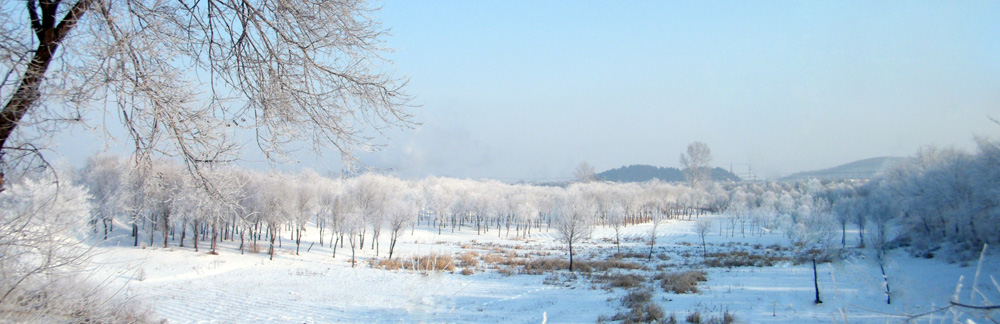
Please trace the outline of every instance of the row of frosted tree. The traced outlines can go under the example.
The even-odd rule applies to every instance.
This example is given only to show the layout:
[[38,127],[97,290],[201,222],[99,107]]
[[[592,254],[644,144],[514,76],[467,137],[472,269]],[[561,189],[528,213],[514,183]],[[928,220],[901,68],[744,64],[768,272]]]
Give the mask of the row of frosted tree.
[[[1000,149],[994,141],[978,140],[978,152],[927,148],[872,180],[745,183],[712,183],[693,188],[687,185],[657,182],[637,183],[582,182],[564,186],[545,186],[435,177],[409,181],[373,173],[343,179],[326,177],[307,170],[297,174],[267,173],[232,167],[209,169],[192,178],[190,170],[169,161],[141,164],[111,155],[93,156],[75,178],[90,192],[91,223],[95,232],[107,238],[117,224],[125,224],[135,244],[189,246],[196,250],[206,243],[214,253],[220,240],[238,241],[240,250],[265,246],[273,257],[274,247],[292,243],[299,254],[304,231],[315,231],[315,243],[336,248],[374,249],[377,255],[388,235],[388,257],[392,256],[397,241],[407,228],[424,227],[438,232],[474,231],[478,234],[523,239],[535,232],[551,230],[572,213],[586,220],[587,226],[604,226],[614,230],[616,244],[622,227],[663,219],[688,219],[706,212],[722,214],[713,225],[720,235],[745,237],[780,232],[798,246],[847,247],[848,243],[882,249],[888,244],[909,245],[927,252],[944,246],[970,252],[987,243],[998,243],[1000,224]],[[849,239],[848,228],[857,233]]]
[[220,240],[239,242],[240,251],[266,246],[271,256],[284,240],[294,242],[296,252],[300,254],[303,232],[315,231],[316,244],[332,246],[335,257],[337,248],[364,249],[366,245],[378,254],[387,233],[390,259],[400,234],[419,225],[439,232],[474,231],[478,234],[525,238],[538,231],[549,231],[560,219],[566,201],[585,202],[587,224],[613,227],[617,234],[622,227],[650,221],[653,216],[686,217],[724,208],[726,194],[719,185],[697,190],[683,185],[654,182],[639,184],[616,184],[601,182],[580,183],[569,186],[540,186],[504,183],[488,180],[471,180],[433,177],[417,180],[402,180],[391,176],[369,173],[344,179],[328,178],[311,171],[291,174],[273,172],[265,173],[234,167],[203,170],[194,177],[181,165],[168,161],[141,163],[111,155],[92,156],[75,178],[89,190],[92,208],[90,222],[95,233],[105,239],[123,223],[135,244],[188,246],[197,251],[206,243],[214,253]]
[[848,247],[848,228],[857,233],[855,247],[871,247],[883,252],[888,247],[910,247],[913,252],[926,255],[943,248],[951,255],[961,258],[975,257],[985,244],[998,244],[1000,240],[1000,143],[981,138],[976,140],[977,150],[971,153],[952,148],[923,148],[914,157],[905,159],[870,180],[778,182],[728,185],[724,190],[730,194],[718,229],[720,235],[738,236],[760,235],[779,229],[795,244]]

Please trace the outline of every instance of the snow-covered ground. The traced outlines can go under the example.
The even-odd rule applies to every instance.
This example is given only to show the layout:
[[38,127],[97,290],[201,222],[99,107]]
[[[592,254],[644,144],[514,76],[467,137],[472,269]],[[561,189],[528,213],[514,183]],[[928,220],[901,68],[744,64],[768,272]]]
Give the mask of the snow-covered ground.
[[[339,248],[335,259],[330,247],[317,244],[316,229],[309,228],[299,255],[295,255],[295,244],[286,237],[273,261],[268,259],[263,241],[260,253],[239,254],[239,242],[222,242],[217,255],[206,254],[208,242],[200,244],[201,252],[196,253],[189,247],[179,248],[174,240],[169,248],[134,248],[125,230],[116,231],[118,237],[95,248],[98,270],[92,277],[104,280],[109,288],[120,289],[119,295],[140,300],[171,323],[475,322],[480,323],[579,323],[593,323],[602,315],[612,316],[622,308],[619,298],[627,292],[622,289],[604,289],[587,274],[568,280],[564,269],[561,276],[500,273],[485,261],[476,266],[474,275],[462,275],[460,266],[453,272],[374,269],[366,260],[386,258],[389,234],[383,233],[379,256],[368,246],[358,252],[359,265],[351,268],[349,245]],[[646,285],[654,289],[653,301],[682,321],[686,315],[696,310],[707,316],[731,312],[740,323],[869,322],[898,322],[896,315],[921,313],[948,303],[961,279],[960,301],[981,303],[984,297],[994,304],[1000,301],[994,280],[1000,279],[1000,260],[993,254],[984,259],[977,287],[981,294],[969,299],[978,263],[950,264],[939,259],[917,259],[900,250],[888,253],[886,270],[894,302],[887,306],[882,276],[873,253],[855,250],[845,259],[817,266],[823,304],[814,304],[812,265],[781,262],[771,267],[707,268],[708,281],[701,283],[697,294],[666,293],[650,280]],[[437,253],[457,255],[471,249],[483,255],[500,252],[538,258],[542,255],[565,257],[565,247],[555,240],[555,232],[533,231],[529,240],[508,238],[505,231],[498,236],[495,229],[477,236],[473,227],[455,233],[417,226],[415,230],[407,229],[397,246],[394,259]],[[687,268],[702,261],[700,239],[694,232],[694,221],[670,221],[659,225],[654,255],[664,253],[669,259],[624,258],[646,266],[648,270],[611,270],[654,276],[658,265],[666,271]],[[720,235],[717,229],[708,235],[709,252],[737,249],[760,252],[775,244],[787,246],[789,241],[777,233],[745,237]],[[577,260],[604,260],[615,250],[612,229],[596,227],[591,239],[577,247]],[[622,250],[645,253],[651,224],[624,227]]]

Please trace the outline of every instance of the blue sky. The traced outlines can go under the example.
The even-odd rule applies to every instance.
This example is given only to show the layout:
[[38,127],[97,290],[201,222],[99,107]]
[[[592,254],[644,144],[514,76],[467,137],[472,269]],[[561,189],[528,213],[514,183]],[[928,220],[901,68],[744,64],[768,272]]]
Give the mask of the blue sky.
[[[419,130],[390,131],[386,150],[361,155],[364,162],[410,178],[430,175],[510,180],[544,180],[569,178],[577,164],[587,161],[599,171],[630,164],[679,166],[679,156],[691,141],[704,141],[711,148],[716,166],[753,169],[764,178],[832,166],[877,156],[910,156],[925,144],[973,149],[973,135],[999,136],[1000,128],[987,117],[1000,118],[1000,2],[834,1],[612,1],[386,1],[376,13],[393,34],[384,40],[398,73],[410,77],[408,92],[416,97]],[[81,166],[87,152],[125,145],[117,142],[103,144],[75,129],[62,134],[56,149]],[[323,173],[339,172],[339,155],[331,153],[316,156],[306,150],[293,157],[301,162],[270,166],[290,171],[306,166]],[[247,153],[247,164],[266,166],[259,154]]]
[[971,147],[973,135],[995,135],[1000,129],[986,117],[1000,117],[1000,2],[853,2],[491,1],[394,1],[384,3],[379,15],[394,35],[386,39],[398,71],[411,77],[410,91],[421,106],[416,115],[425,124],[417,131],[393,132],[389,149],[363,158],[375,166],[395,169],[403,176],[441,175],[478,178],[525,179],[567,178],[578,163],[587,162],[601,170],[637,163],[677,167],[679,155],[692,140],[709,144],[717,166],[748,163],[763,176],[828,167],[874,156],[908,156],[924,145]]

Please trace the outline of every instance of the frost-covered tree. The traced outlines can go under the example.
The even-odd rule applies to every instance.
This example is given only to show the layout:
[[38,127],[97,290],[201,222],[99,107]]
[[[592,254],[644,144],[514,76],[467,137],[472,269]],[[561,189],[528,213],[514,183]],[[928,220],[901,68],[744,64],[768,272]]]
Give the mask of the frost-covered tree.
[[134,239],[134,246],[139,246],[139,229],[140,223],[146,216],[149,211],[149,206],[154,200],[150,199],[151,175],[151,169],[150,165],[142,165],[142,166],[129,169],[125,176],[123,188],[119,192],[118,206],[121,213],[125,214],[131,227],[131,234]]
[[702,184],[710,181],[711,171],[710,165],[712,158],[710,150],[706,143],[696,141],[691,143],[687,146],[686,153],[682,153],[680,157],[680,163],[684,169],[685,175],[689,182],[692,188],[697,188]]
[[227,168],[225,176],[231,180],[233,184],[231,194],[231,200],[234,204],[233,208],[234,216],[234,226],[238,232],[240,237],[240,243],[239,249],[242,255],[245,251],[247,234],[253,243],[256,250],[256,237],[255,233],[259,225],[259,215],[254,202],[255,186],[256,175],[246,170],[235,168]]
[[385,193],[381,191],[380,184],[381,177],[372,173],[367,173],[354,178],[348,182],[347,191],[350,195],[357,213],[360,213],[360,219],[356,220],[362,227],[354,229],[359,237],[358,245],[360,249],[364,249],[364,239],[367,232],[367,223],[375,227],[381,226],[381,214],[378,214],[379,205]]
[[664,215],[654,203],[650,202],[644,204],[644,208],[643,208],[648,215],[649,220],[652,225],[648,233],[649,236],[648,243],[650,247],[647,259],[651,261],[656,242],[656,238],[658,234],[658,229],[661,224],[666,221]]
[[571,193],[565,196],[557,198],[555,216],[553,224],[556,230],[556,236],[559,241],[567,244],[569,257],[569,271],[573,272],[573,245],[582,241],[591,235],[593,227],[592,216],[593,210],[589,202],[578,196],[578,194]]
[[594,167],[589,164],[585,162],[583,162],[578,165],[574,171],[574,176],[578,182],[584,183],[593,181],[596,179]]
[[952,255],[958,258],[972,258],[983,244],[999,244],[1000,220],[1000,172],[996,166],[1000,164],[1000,143],[984,138],[977,138],[978,152],[972,154],[951,148],[942,149],[931,147],[922,149],[914,158],[891,169],[884,178],[882,189],[871,189],[887,191],[896,203],[902,217],[900,224],[903,239],[911,242],[915,249],[923,251],[933,251],[945,245],[955,251]]
[[89,157],[80,175],[80,180],[88,190],[92,209],[90,213],[91,223],[94,227],[95,233],[98,229],[98,222],[103,230],[103,237],[106,241],[109,234],[114,228],[114,217],[118,210],[117,199],[122,189],[124,177],[122,160],[116,155],[101,154]]
[[[336,227],[329,223],[335,221],[333,212],[334,202],[341,189],[340,182],[335,180],[324,177],[315,179],[316,193],[316,225],[318,232],[320,246],[324,245],[325,232]],[[331,230],[331,236],[329,241],[332,246],[336,238],[336,232]]]
[[279,231],[282,225],[289,221],[296,213],[292,197],[288,197],[295,192],[294,187],[288,180],[277,174],[271,173],[266,176],[262,179],[266,189],[262,190],[257,193],[259,201],[258,206],[263,223],[266,225],[267,229],[269,244],[268,251],[269,257],[272,261],[275,254],[276,242],[280,236]]
[[413,193],[408,192],[406,193],[397,194],[387,207],[388,224],[390,231],[390,242],[388,259],[391,259],[397,242],[405,226],[415,220],[419,210],[419,206],[416,198]]
[[[33,179],[25,178],[17,183],[11,184],[9,189],[0,193],[0,255],[4,259],[0,271],[0,319],[4,322],[25,314],[53,312],[68,305],[52,305],[56,296],[70,292],[54,290],[60,287],[59,283],[75,275],[76,267],[86,261],[86,250],[79,240],[83,228],[91,208],[85,188],[65,182],[59,184],[52,178]],[[54,315],[64,317],[73,316],[67,313]]]
[[233,132],[247,132],[270,160],[280,158],[288,141],[306,139],[317,148],[330,147],[349,157],[354,149],[374,146],[370,134],[392,127],[413,126],[408,110],[410,98],[402,91],[407,79],[394,75],[384,45],[387,29],[376,19],[377,9],[363,1],[300,1],[293,4],[264,0],[242,1],[114,1],[76,0],[52,1],[1,2],[0,63],[7,75],[0,84],[0,99],[5,104],[0,114],[0,176],[18,167],[23,152],[35,153],[48,136],[70,123],[82,122],[84,116],[117,115],[140,157],[153,152],[180,157],[199,176],[207,160],[225,160],[235,155]]
[[857,199],[855,198],[845,198],[837,201],[832,208],[832,212],[838,224],[840,225],[842,234],[841,237],[841,243],[842,247],[846,247],[846,234],[847,224],[850,223],[853,218],[854,207],[856,209]]
[[619,253],[621,252],[620,247],[620,231],[624,225],[625,217],[625,209],[622,204],[617,202],[612,203],[606,214],[606,222],[614,231],[616,248]]
[[[342,189],[323,195],[323,201],[324,209],[328,211],[328,222],[333,236],[331,239],[331,244],[333,248],[332,255],[335,259],[338,246],[343,247],[345,243],[345,236],[349,233],[353,236],[352,228],[355,224],[355,220],[350,218],[355,216],[354,206],[353,201],[348,193],[344,192]],[[352,239],[350,236],[346,239]]]
[[[164,248],[168,246],[168,241],[170,232],[176,222],[174,208],[177,203],[177,198],[183,190],[187,190],[190,186],[187,177],[177,165],[170,163],[166,163],[159,166],[155,175],[156,183],[151,195],[155,200],[151,214],[155,215],[154,220],[154,226],[151,227],[151,235],[154,230],[158,228],[161,232],[162,244]],[[149,240],[153,241],[153,234]]]
[[435,226],[438,230],[438,234],[441,234],[442,228],[448,226],[448,222],[452,207],[455,203],[455,196],[453,192],[453,188],[447,184],[449,180],[438,178],[432,178],[424,181],[423,187],[425,200],[428,208],[434,212],[434,222]]
[[699,236],[702,242],[703,252],[703,257],[707,259],[707,251],[706,236],[712,227],[712,219],[705,217],[696,220],[695,227],[695,231]]
[[295,213],[292,219],[296,248],[296,255],[299,255],[300,251],[302,232],[306,230],[306,223],[311,219],[318,209],[317,194],[318,189],[317,180],[321,177],[312,170],[305,170],[299,174],[298,178],[293,185],[294,205]]
[[356,267],[356,248],[359,244],[359,242],[363,242],[363,236],[358,235],[358,231],[363,231],[365,227],[363,214],[357,200],[346,197],[341,199],[338,207],[342,212],[343,217],[340,223],[341,231],[347,234],[347,240],[351,249],[351,258],[350,260],[352,267]]

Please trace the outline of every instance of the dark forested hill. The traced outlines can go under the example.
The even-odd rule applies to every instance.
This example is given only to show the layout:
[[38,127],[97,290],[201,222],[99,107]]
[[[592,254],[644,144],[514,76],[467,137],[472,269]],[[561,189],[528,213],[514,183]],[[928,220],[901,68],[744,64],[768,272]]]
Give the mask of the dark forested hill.
[[[648,165],[631,165],[605,171],[597,174],[596,177],[607,181],[620,182],[642,182],[657,179],[670,182],[681,182],[686,181],[683,173],[680,169],[671,167],[659,167]],[[737,176],[722,168],[714,168],[712,174],[713,181],[737,181],[741,180]]]

